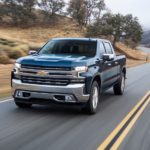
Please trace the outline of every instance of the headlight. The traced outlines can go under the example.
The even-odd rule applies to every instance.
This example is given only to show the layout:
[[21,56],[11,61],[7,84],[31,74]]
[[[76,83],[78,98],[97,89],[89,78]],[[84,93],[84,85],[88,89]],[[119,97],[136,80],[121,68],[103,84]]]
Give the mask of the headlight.
[[17,63],[15,63],[14,68],[14,72],[17,73],[18,73],[21,67],[21,64]]
[[77,76],[79,77],[83,77],[81,75],[81,73],[87,72],[88,71],[88,67],[84,66],[80,66],[82,67],[75,67],[75,71],[77,72]]
[[89,67],[83,66],[79,67],[77,67],[76,66],[75,71],[80,72],[87,72],[88,68]]

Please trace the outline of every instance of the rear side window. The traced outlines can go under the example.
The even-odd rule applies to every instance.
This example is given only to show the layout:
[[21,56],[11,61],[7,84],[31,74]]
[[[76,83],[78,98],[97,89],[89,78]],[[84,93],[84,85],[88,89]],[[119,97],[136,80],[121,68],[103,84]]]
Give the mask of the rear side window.
[[106,53],[105,48],[103,43],[100,43],[100,55],[101,59],[104,53],[105,54]]
[[109,43],[105,42],[105,47],[107,54],[113,54],[113,52],[111,47]]

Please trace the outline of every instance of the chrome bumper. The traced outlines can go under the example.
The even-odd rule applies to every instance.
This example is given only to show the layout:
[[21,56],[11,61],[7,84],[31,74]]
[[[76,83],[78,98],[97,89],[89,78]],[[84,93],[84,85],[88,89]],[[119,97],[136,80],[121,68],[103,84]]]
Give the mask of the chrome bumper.
[[[26,99],[41,99],[42,102],[42,99],[46,99],[53,100],[59,102],[74,102],[72,103],[81,102],[87,102],[89,98],[89,95],[84,95],[84,89],[85,85],[83,84],[72,84],[65,86],[55,86],[45,85],[31,84],[23,83],[19,80],[13,79],[12,82],[12,93],[13,97],[17,98]],[[69,97],[73,99],[71,100],[67,100],[63,101],[59,99],[57,99],[57,96],[71,96]],[[23,92],[26,92],[30,95],[28,96],[23,96],[22,94]],[[20,92],[18,95],[17,92]]]

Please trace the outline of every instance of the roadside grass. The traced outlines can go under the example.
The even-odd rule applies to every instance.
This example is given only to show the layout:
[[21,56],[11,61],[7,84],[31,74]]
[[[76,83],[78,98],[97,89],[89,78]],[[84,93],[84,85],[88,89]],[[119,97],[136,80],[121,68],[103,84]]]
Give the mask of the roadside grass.
[[[48,41],[48,40],[52,38],[63,37],[83,37],[84,35],[84,29],[80,29],[80,27],[73,21],[65,20],[61,20],[60,19],[59,24],[51,26],[45,27],[33,27],[22,29],[24,28],[10,27],[0,27],[0,38],[4,39],[15,40],[16,42],[29,43],[44,43]],[[5,44],[5,41],[4,42]]]
[[40,48],[43,44],[44,43],[38,43],[40,44],[34,43],[26,43],[20,42],[10,39],[8,39],[0,38],[0,64],[10,64],[14,61],[13,60],[27,55],[29,50],[36,50]]
[[0,65],[0,98],[8,97],[11,96],[11,90],[10,81],[11,75],[12,65]]
[[136,66],[144,64],[149,63],[150,61],[147,61],[147,62],[144,60],[139,60],[127,59],[127,63],[126,61],[127,65],[127,68],[135,67]]
[[149,55],[146,53],[142,51],[140,51],[136,49],[132,49],[126,46],[125,44],[118,42],[118,44],[117,42],[115,46],[117,50],[117,51],[122,54],[126,55],[127,58],[130,59],[137,61],[146,61],[148,57],[149,60]]
[[6,91],[0,95],[0,101],[4,99],[3,98],[11,97],[11,92],[10,91],[6,92]]

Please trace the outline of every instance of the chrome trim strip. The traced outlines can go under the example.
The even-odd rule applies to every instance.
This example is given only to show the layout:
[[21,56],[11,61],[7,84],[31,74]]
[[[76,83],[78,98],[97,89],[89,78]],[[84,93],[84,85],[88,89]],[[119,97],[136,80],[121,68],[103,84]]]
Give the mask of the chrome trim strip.
[[[42,68],[40,69],[31,69],[21,68],[20,67],[19,72],[16,73],[19,75],[26,76],[30,76],[35,77],[33,76],[38,77],[44,77],[59,78],[70,78],[68,79],[73,78],[77,78],[77,72],[75,70],[71,71],[67,71],[55,70],[46,70]],[[39,73],[40,71],[44,71],[47,72],[47,75],[41,76],[43,75],[38,75],[38,71]]]

